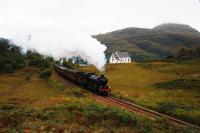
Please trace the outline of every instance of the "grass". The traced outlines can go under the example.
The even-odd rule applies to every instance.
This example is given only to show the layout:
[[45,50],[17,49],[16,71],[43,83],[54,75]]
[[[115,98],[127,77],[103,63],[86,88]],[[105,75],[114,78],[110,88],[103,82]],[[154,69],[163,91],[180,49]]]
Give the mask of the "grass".
[[192,90],[196,89],[196,91],[200,91],[199,89],[200,87],[200,80],[198,79],[193,79],[189,78],[191,79],[178,79],[165,82],[160,83],[156,83],[155,86],[156,87],[162,89],[183,89],[191,91],[189,90],[194,89]]
[[81,101],[77,99],[69,98],[65,99],[65,104],[60,104],[54,105],[48,108],[39,110],[29,107],[25,107],[14,105],[1,105],[0,109],[1,115],[0,113],[1,126],[5,127],[0,129],[3,132],[21,132],[25,131],[32,132],[34,131],[41,132],[96,132],[131,132],[183,132],[187,133],[189,132],[193,132],[191,128],[173,125],[163,120],[152,120],[137,116],[129,112],[116,108],[101,105],[86,98]]
[[[8,75],[0,76],[0,87],[1,89],[0,94],[1,98],[0,103],[22,104],[25,105],[32,105],[36,107],[43,105],[43,102],[47,101],[51,99],[59,97],[64,95],[61,92],[56,89],[50,88],[50,83],[47,82],[47,81],[39,79],[37,74],[34,71],[30,80],[31,81],[27,81],[26,78],[26,72],[21,71],[12,75]],[[48,90],[51,89],[51,91]]]
[[[117,133],[122,132],[142,132],[147,133],[152,132],[164,132],[169,133],[173,132],[182,133],[188,133],[198,132],[197,130],[187,127],[174,124],[162,119],[158,120],[149,119],[142,116],[137,115],[116,107],[101,104],[96,102],[86,90],[81,89],[74,85],[61,79],[54,73],[53,74],[49,81],[40,79],[37,74],[39,74],[37,69],[33,69],[29,70],[22,70],[10,75],[4,75],[0,76],[0,132],[77,132],[81,133],[106,132],[110,133],[115,132]],[[28,74],[28,81],[27,78],[27,72]]]
[[[200,65],[199,61],[188,61],[186,62],[182,61],[177,63],[171,62],[149,62],[143,63],[121,64],[106,64],[105,74],[109,81],[110,86],[112,90],[112,95],[116,97],[122,98],[143,106],[178,118],[195,124],[200,125],[200,72]],[[94,68],[89,70],[91,70],[95,72]],[[85,69],[88,70],[89,68]]]

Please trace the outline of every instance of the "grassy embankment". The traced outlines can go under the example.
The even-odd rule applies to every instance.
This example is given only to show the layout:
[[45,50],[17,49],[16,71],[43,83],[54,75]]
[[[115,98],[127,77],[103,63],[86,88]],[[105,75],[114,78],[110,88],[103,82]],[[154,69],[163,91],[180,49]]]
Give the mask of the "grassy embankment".
[[[106,65],[106,70],[105,74],[109,81],[112,91],[112,95],[125,99],[138,104],[158,111],[181,119],[195,124],[200,125],[200,61],[189,61],[187,62],[172,63],[168,62],[155,62],[143,63],[121,64],[110,64]],[[86,68],[87,71],[97,71],[93,68]]]
[[188,132],[196,132],[190,128],[178,126],[170,123],[164,120],[153,120],[139,116],[123,110],[113,107],[106,106],[98,103],[93,100],[88,92],[73,85],[67,82],[64,84],[58,81],[58,79],[54,73],[49,81],[38,78],[37,69],[30,69],[28,70],[21,70],[16,73],[7,75],[1,75],[0,78],[0,132],[33,132],[31,131],[40,132],[88,132],[150,132]]

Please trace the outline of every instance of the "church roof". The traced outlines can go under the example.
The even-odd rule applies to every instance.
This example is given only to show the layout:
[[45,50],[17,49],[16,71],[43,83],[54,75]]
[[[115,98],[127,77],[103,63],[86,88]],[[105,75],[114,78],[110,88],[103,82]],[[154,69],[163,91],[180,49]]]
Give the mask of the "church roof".
[[116,52],[113,54],[116,59],[119,60],[119,58]]
[[129,52],[116,52],[113,54],[119,57],[117,58],[129,58],[130,57],[128,53]]

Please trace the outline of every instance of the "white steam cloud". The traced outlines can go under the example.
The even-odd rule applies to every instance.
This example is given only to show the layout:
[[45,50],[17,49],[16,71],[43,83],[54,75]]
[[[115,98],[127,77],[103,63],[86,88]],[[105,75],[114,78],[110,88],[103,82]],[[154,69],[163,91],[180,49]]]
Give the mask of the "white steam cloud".
[[17,19],[15,23],[10,24],[6,24],[6,26],[1,25],[1,27],[5,30],[0,30],[0,37],[5,37],[3,38],[11,39],[12,41],[26,50],[29,49],[35,49],[42,54],[51,55],[57,58],[64,57],[74,56],[78,56],[79,55],[88,60],[89,63],[95,65],[99,70],[103,70],[106,61],[105,60],[105,55],[104,53],[106,49],[106,46],[100,43],[89,35],[83,32],[77,28],[76,27],[72,27],[68,24],[65,23],[65,24],[58,22],[43,20],[28,20],[21,18]]

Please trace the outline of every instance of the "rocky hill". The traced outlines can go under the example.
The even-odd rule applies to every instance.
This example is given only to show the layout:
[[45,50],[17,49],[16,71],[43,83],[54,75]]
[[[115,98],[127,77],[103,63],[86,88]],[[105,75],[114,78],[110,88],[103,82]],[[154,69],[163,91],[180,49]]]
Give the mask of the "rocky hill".
[[139,60],[144,60],[161,59],[165,58],[170,55],[174,55],[182,48],[190,48],[198,46],[200,46],[200,32],[191,27],[187,25],[175,24],[164,24],[157,26],[152,29],[138,28],[133,27],[129,28],[127,28],[103,34],[94,35],[93,37],[108,47],[106,53],[109,56],[112,52],[117,51],[128,51],[132,58],[132,59]]

